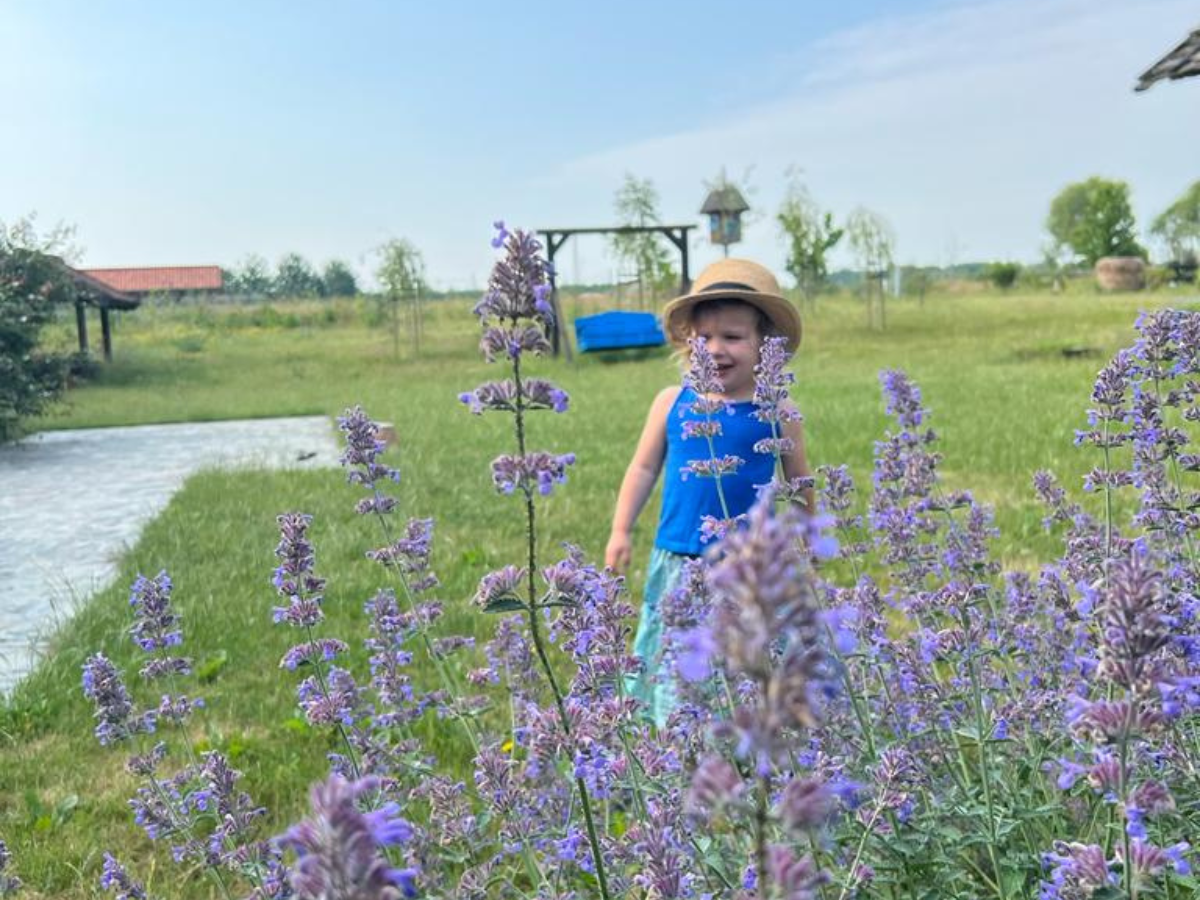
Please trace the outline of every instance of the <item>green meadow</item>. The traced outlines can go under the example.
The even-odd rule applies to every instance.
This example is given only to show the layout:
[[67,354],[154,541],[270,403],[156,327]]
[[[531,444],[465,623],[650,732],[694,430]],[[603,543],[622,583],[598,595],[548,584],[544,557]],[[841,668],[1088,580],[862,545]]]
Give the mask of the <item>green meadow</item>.
[[[131,674],[138,665],[128,637],[128,586],[138,573],[170,572],[185,631],[184,649],[198,665],[187,691],[204,697],[208,706],[191,720],[188,739],[196,749],[221,748],[244,775],[243,788],[269,810],[263,834],[274,833],[299,816],[307,785],[324,774],[331,736],[308,728],[294,712],[295,674],[277,668],[295,634],[271,623],[276,514],[294,510],[312,513],[318,572],[328,578],[326,632],[354,643],[366,632],[361,606],[387,579],[363,554],[382,540],[377,524],[352,512],[359,493],[337,469],[310,471],[207,471],[193,476],[121,560],[119,577],[46,638],[41,664],[0,706],[0,829],[30,896],[92,897],[104,849],[116,851],[154,892],[206,897],[211,887],[194,876],[187,889],[164,848],[154,847],[133,823],[125,803],[136,783],[123,769],[126,749],[98,747],[79,684],[81,663],[101,650]],[[33,427],[45,429],[317,414],[334,417],[353,404],[396,426],[400,441],[387,460],[401,469],[401,514],[436,519],[434,561],[446,610],[439,629],[486,639],[494,620],[476,612],[469,602],[480,575],[523,557],[524,527],[519,501],[492,490],[490,459],[515,447],[509,418],[470,415],[456,395],[505,372],[482,361],[476,350],[478,328],[467,300],[429,303],[419,355],[405,334],[398,345],[365,300],[236,307],[147,307],[117,319],[114,362],[71,390],[61,405]],[[1113,352],[1130,342],[1138,310],[1168,305],[1197,307],[1194,292],[1104,295],[1076,286],[1066,293],[938,295],[889,301],[886,331],[869,329],[861,302],[849,295],[824,298],[807,308],[794,397],[805,414],[809,457],[813,465],[848,464],[858,484],[869,491],[873,445],[888,427],[877,382],[880,369],[901,367],[920,385],[939,439],[944,484],[968,490],[995,509],[998,555],[1008,567],[1031,570],[1060,550],[1041,528],[1042,511],[1031,490],[1032,472],[1048,467],[1079,497],[1081,477],[1097,460],[1071,441],[1085,420],[1092,380]],[[602,555],[616,491],[653,394],[678,377],[678,366],[666,351],[536,360],[529,369],[570,392],[570,412],[532,416],[530,447],[578,454],[567,484],[539,506],[541,559],[551,561],[564,541],[578,545],[594,560]],[[431,749],[461,767],[468,756],[448,724],[426,722]],[[629,582],[636,595],[650,547],[657,506],[643,513]],[[129,677],[136,698],[153,700]],[[65,323],[55,340],[72,339]],[[588,310],[568,300],[567,313]]]

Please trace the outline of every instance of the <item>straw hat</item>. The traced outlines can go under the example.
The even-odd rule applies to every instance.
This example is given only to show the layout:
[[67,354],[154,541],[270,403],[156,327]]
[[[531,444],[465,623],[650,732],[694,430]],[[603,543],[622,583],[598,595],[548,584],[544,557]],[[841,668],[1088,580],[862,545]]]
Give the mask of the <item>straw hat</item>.
[[784,297],[776,279],[765,267],[746,259],[726,258],[707,266],[694,281],[692,292],[674,299],[667,304],[663,313],[666,330],[672,342],[680,345],[685,344],[690,335],[691,313],[696,304],[708,300],[720,298],[733,298],[744,302],[760,310],[770,319],[778,333],[786,337],[788,352],[795,352],[800,343],[802,331],[801,318],[794,305]]

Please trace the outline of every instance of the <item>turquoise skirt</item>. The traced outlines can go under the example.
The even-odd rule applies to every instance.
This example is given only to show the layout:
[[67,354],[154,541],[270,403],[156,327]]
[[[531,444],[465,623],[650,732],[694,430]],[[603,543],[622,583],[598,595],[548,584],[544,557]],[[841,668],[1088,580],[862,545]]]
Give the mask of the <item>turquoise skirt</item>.
[[691,557],[654,547],[650,557],[638,626],[632,651],[643,663],[642,673],[626,679],[626,691],[644,704],[644,716],[662,728],[676,704],[676,694],[673,679],[662,663],[662,639],[663,625],[660,610],[660,601],[678,586],[683,565]]

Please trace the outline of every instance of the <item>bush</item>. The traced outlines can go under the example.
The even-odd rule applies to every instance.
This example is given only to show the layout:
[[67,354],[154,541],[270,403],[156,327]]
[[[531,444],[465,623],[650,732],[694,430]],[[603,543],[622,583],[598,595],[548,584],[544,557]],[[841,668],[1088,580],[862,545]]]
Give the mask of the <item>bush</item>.
[[74,286],[66,267],[46,250],[54,246],[55,237],[49,244],[41,243],[27,221],[10,228],[0,225],[0,444],[20,436],[22,419],[40,414],[65,388],[68,369],[68,358],[47,352],[38,345],[42,330],[54,318],[57,307],[74,301]]
[[1007,290],[1015,284],[1022,271],[1022,267],[1019,263],[1011,262],[992,262],[985,268],[985,277],[996,287],[1002,290]]

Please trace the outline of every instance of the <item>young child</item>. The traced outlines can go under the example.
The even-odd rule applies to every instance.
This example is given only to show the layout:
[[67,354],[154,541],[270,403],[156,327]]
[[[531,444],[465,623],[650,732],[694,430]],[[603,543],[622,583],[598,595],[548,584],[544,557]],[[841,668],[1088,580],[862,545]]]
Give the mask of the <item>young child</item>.
[[[670,302],[664,311],[666,329],[674,346],[687,350],[689,338],[703,338],[717,370],[724,392],[708,398],[726,401],[728,411],[712,414],[721,425],[721,433],[713,439],[716,457],[732,454],[745,461],[739,469],[720,478],[720,492],[715,478],[684,473],[689,461],[711,457],[705,438],[685,438],[684,422],[704,418],[689,408],[698,398],[689,387],[671,386],[661,391],[654,400],[635,451],[620,488],[605,556],[606,565],[624,573],[632,555],[631,532],[665,465],[662,507],[649,565],[634,650],[645,666],[643,674],[630,688],[647,706],[647,713],[662,726],[674,703],[669,679],[657,679],[662,631],[659,603],[677,584],[684,561],[704,553],[700,524],[707,515],[719,520],[744,514],[754,503],[758,487],[772,481],[775,456],[754,452],[754,443],[772,436],[771,425],[754,417],[755,371],[763,338],[773,335],[785,336],[789,353],[797,349],[801,336],[801,320],[794,306],[782,296],[777,280],[761,265],[742,259],[724,259],[705,268],[695,280],[692,292]],[[782,457],[785,479],[809,475],[800,422],[791,420],[780,424],[781,437],[791,438],[793,450]],[[805,496],[809,510],[812,506],[811,491]]]

